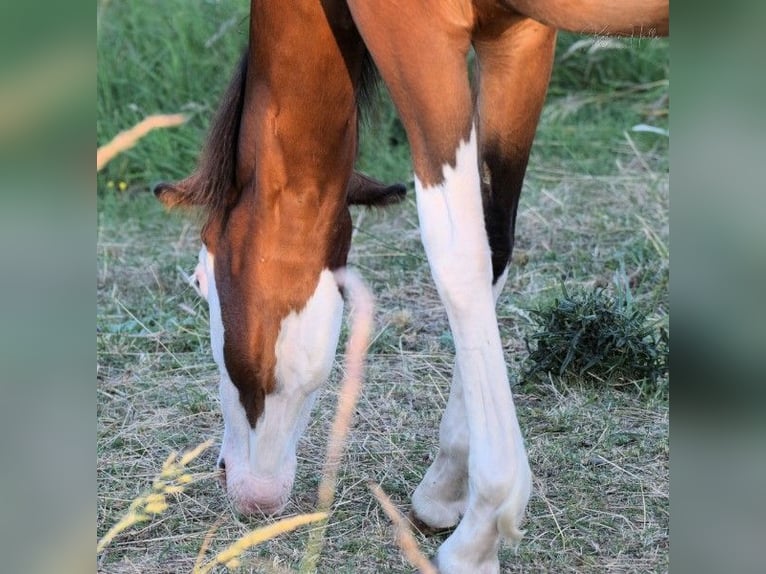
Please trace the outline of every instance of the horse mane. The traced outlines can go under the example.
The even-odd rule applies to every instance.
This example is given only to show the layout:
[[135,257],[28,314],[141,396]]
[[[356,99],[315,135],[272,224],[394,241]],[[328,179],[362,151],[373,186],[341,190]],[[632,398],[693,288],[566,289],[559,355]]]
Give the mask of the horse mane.
[[240,124],[244,103],[244,96],[249,58],[247,48],[237,66],[222,97],[210,127],[194,172],[185,179],[174,183],[162,182],[156,185],[153,191],[156,197],[168,208],[180,206],[204,206],[211,213],[224,209],[235,187],[237,152]]
[[[195,172],[188,177],[176,183],[159,183],[154,189],[154,194],[167,208],[186,205],[206,207],[208,215],[225,212],[227,206],[236,201],[239,193],[236,183],[237,155],[241,121],[244,105],[245,88],[249,64],[249,47],[243,53],[224,93],[209,129]],[[380,183],[365,177],[362,181],[365,185],[351,185],[352,193],[349,198],[350,203],[366,205],[385,205],[399,201],[404,195],[403,186],[380,187]],[[366,120],[375,101],[379,76],[369,51],[364,51],[360,79],[356,92],[358,121]],[[354,179],[354,183],[359,183],[360,179]]]
[[246,49],[233,73],[228,86],[222,97],[217,111],[211,124],[200,158],[197,171],[190,177],[196,177],[196,184],[189,187],[189,203],[206,206],[212,212],[216,212],[224,208],[230,199],[235,186],[238,142],[244,102],[245,87],[249,62],[249,49]]
[[375,106],[376,98],[378,91],[380,76],[371,54],[365,47],[365,49],[362,60],[360,79],[356,92],[356,100],[358,115],[358,121],[368,121],[371,111]]

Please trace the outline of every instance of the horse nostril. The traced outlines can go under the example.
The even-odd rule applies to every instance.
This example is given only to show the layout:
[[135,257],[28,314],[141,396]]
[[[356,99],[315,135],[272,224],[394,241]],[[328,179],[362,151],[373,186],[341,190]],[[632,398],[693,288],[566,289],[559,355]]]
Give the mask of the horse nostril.
[[225,463],[226,462],[222,459],[217,462],[218,469],[225,470],[226,466]]

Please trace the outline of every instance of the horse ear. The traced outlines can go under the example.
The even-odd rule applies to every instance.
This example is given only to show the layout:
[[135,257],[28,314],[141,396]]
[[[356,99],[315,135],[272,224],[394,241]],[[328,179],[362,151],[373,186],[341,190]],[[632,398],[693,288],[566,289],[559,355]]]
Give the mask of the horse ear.
[[156,198],[166,207],[170,209],[179,206],[189,206],[197,204],[197,198],[193,192],[197,177],[196,173],[178,182],[173,183],[167,182],[161,182],[155,185],[153,192]]
[[406,196],[406,187],[402,184],[387,185],[358,172],[354,171],[349,180],[347,187],[347,201],[349,205],[360,205],[381,207],[398,203]]

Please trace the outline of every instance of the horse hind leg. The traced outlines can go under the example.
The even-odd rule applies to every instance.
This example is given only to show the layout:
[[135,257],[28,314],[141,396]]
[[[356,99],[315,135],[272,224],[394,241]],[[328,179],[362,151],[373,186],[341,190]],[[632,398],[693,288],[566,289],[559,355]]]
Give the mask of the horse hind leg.
[[501,34],[496,29],[486,36],[481,28],[473,35],[479,71],[478,78],[477,117],[478,121],[485,223],[492,253],[493,279],[496,299],[502,289],[513,250],[517,209],[530,152],[548,86],[554,55],[556,34],[555,30],[528,18],[516,18],[506,24]]

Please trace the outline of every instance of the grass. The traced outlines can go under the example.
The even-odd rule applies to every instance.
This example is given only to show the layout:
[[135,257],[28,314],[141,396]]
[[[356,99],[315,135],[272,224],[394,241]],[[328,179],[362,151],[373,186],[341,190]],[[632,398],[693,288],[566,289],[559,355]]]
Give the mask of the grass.
[[[245,39],[248,6],[241,2],[138,1],[100,3],[97,138],[101,145],[148,114],[184,112],[192,117],[185,126],[153,132],[98,175],[97,303],[98,497],[97,535],[102,536],[147,488],[171,452],[187,450],[209,439],[220,441],[222,430],[215,367],[209,352],[207,310],[182,276],[195,266],[199,224],[192,218],[165,213],[147,190],[153,181],[180,177],[190,172],[213,109]],[[602,289],[614,296],[629,287],[634,307],[665,328],[668,314],[668,137],[630,131],[639,122],[667,129],[667,42],[623,41],[628,49],[577,47],[578,37],[563,37],[558,49],[558,64],[533,151],[518,219],[514,264],[497,312],[511,378],[520,378],[527,353],[524,341],[535,329],[531,310],[553,303],[563,282],[572,291]],[[551,375],[513,390],[536,481],[520,550],[501,549],[503,572],[666,572],[668,567],[668,409],[666,393],[630,394],[573,375]],[[380,484],[398,509],[406,513],[411,493],[436,452],[438,421],[448,393],[453,349],[446,318],[432,282],[420,241],[413,198],[387,211],[354,211],[355,237],[350,261],[373,287],[378,304],[366,379],[344,460],[318,572],[367,573],[411,571],[395,545],[392,524],[367,487],[370,480]],[[214,475],[215,447],[189,464],[196,480],[181,492],[168,495],[168,510],[115,539],[99,558],[99,572],[190,573],[208,530],[216,526],[209,552],[219,552],[244,534],[273,520],[244,521],[233,513]],[[299,445],[298,477],[287,514],[311,513],[316,509],[316,492],[342,369],[337,365],[319,400],[306,436]],[[363,134],[358,167],[387,180],[409,181],[411,175],[404,131],[383,94],[382,104]],[[247,551],[238,572],[267,572],[298,568],[307,543],[306,527]],[[433,553],[444,536],[415,536],[425,553]]]
[[525,339],[530,350],[529,360],[530,366],[525,375],[531,377],[555,373],[561,376],[567,374],[590,379],[599,384],[609,380],[619,384],[629,380],[641,392],[657,391],[656,382],[667,377],[668,359],[667,332],[650,323],[643,312],[633,308],[629,290],[618,298],[609,296],[599,287],[591,291],[570,293],[562,284],[562,293],[551,305],[530,311],[537,329]]

